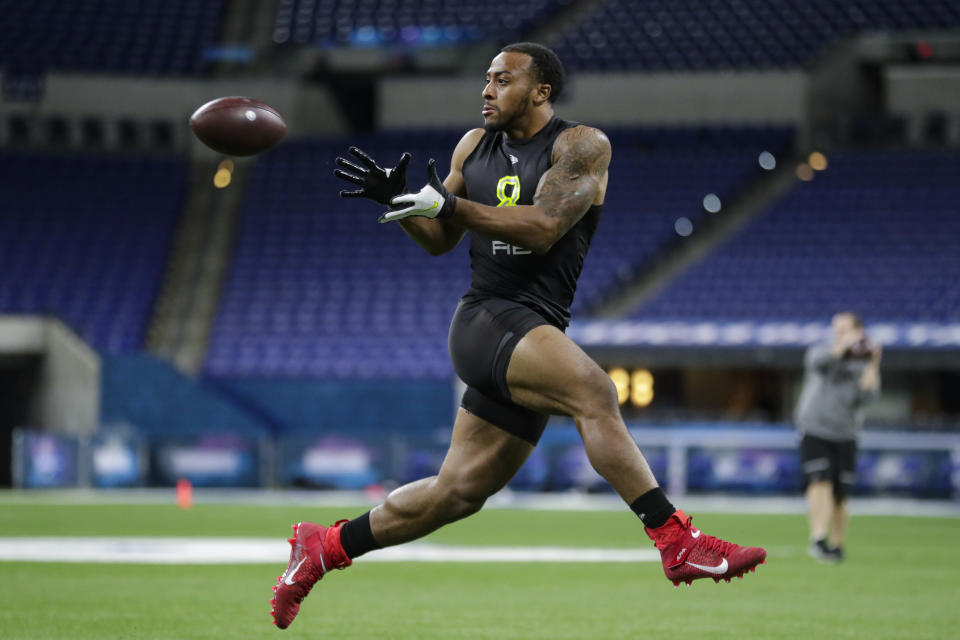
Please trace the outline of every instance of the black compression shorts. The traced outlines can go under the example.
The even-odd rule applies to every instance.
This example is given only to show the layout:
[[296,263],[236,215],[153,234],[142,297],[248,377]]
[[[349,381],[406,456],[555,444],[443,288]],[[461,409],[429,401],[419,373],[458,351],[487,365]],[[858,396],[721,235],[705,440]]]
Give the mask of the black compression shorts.
[[528,307],[502,298],[466,296],[460,302],[450,326],[449,339],[449,351],[456,374],[468,385],[460,404],[465,410],[494,425],[533,444],[539,441],[549,416],[513,403],[506,381],[507,368],[514,349],[524,335],[535,327],[550,324],[540,315]]
[[806,484],[819,481],[829,481],[832,485],[834,497],[838,502],[844,500],[856,481],[856,456],[857,444],[854,440],[834,441],[811,435],[804,435],[800,446],[803,472]]

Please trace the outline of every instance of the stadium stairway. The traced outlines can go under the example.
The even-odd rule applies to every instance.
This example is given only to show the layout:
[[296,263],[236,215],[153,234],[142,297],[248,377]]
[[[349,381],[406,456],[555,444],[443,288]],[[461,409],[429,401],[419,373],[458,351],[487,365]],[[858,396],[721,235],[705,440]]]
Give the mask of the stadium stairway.
[[185,202],[160,291],[153,312],[146,339],[148,350],[172,362],[183,371],[194,374],[198,371],[205,357],[210,331],[230,257],[237,215],[240,206],[249,169],[244,162],[233,164],[228,188],[217,188],[211,181],[219,166],[213,161],[196,159],[191,167]]
[[[219,44],[228,44],[246,42],[250,41],[256,29],[254,21],[257,9],[257,0],[225,0],[223,4],[223,19],[220,24]],[[271,3],[263,2],[258,4],[267,5]]]
[[564,32],[573,28],[577,24],[599,10],[606,0],[581,0],[576,2],[570,2],[550,19],[543,24],[538,26],[528,35],[526,39],[533,42],[547,43],[556,39]]
[[260,0],[222,0],[223,14],[217,44],[206,53],[213,61],[209,72],[214,76],[263,73],[266,69],[268,62],[263,54],[273,46],[273,19],[277,9],[277,0],[264,1]]
[[710,254],[711,250],[735,233],[752,218],[766,209],[770,204],[789,190],[796,184],[795,165],[788,154],[784,154],[776,168],[762,175],[747,185],[744,191],[732,200],[722,204],[722,212],[698,219],[693,232],[686,238],[678,236],[674,243],[665,245],[630,282],[626,283],[617,294],[594,307],[590,314],[592,318],[612,320],[621,319],[667,286],[689,268]]

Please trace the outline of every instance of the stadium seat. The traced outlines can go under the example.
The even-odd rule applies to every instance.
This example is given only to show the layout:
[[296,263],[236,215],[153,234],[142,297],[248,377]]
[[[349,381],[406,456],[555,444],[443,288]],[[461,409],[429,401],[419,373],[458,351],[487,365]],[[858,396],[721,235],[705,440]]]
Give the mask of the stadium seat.
[[222,0],[142,0],[134,4],[117,0],[75,0],[68,2],[41,0],[26,3],[15,0],[0,0],[0,13],[4,18],[4,34],[0,41],[0,67],[33,73],[54,70],[152,75],[191,75],[200,73],[205,69],[204,51],[217,40]]
[[570,68],[606,71],[627,70],[665,71],[729,69],[777,69],[809,66],[823,48],[843,38],[862,32],[913,29],[944,29],[960,27],[960,5],[949,0],[881,0],[865,3],[838,3],[831,0],[813,0],[799,4],[782,0],[610,0],[602,3],[584,20],[572,25],[549,42]]
[[411,48],[462,44],[488,39],[510,42],[521,39],[536,26],[541,24],[572,0],[530,0],[519,2],[508,0],[496,0],[479,4],[465,0],[446,0],[442,2],[427,0],[399,0],[395,2],[383,0],[279,0],[274,28],[274,41],[279,44],[310,44],[322,47],[358,47],[385,46]]
[[817,173],[811,182],[801,183],[757,217],[739,233],[630,315],[634,318],[719,321],[754,320],[822,321],[838,310],[853,309],[870,321],[918,321],[957,322],[960,318],[960,289],[955,282],[955,274],[960,272],[960,253],[957,249],[960,227],[956,204],[960,201],[960,152],[944,151],[877,151],[849,152],[830,157],[827,170]]
[[112,353],[141,349],[149,317],[159,286],[182,199],[186,173],[185,162],[180,158],[103,156],[90,154],[48,155],[6,152],[0,155],[0,202],[4,203],[0,221],[0,253],[3,257],[5,277],[0,280],[0,313],[50,314],[60,317],[99,350]]

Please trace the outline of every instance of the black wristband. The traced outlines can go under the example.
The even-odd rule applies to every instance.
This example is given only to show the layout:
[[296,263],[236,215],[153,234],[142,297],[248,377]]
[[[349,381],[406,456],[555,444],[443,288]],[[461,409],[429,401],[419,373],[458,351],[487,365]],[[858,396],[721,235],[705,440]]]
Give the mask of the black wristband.
[[448,192],[444,191],[443,195],[444,199],[444,204],[437,216],[437,218],[450,218],[455,212],[458,198]]

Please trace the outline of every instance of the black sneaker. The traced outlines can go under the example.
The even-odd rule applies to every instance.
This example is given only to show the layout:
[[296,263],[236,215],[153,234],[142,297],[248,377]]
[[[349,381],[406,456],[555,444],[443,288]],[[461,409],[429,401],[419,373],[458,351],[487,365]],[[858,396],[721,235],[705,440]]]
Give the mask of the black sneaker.
[[834,562],[839,563],[843,561],[845,557],[844,550],[842,546],[838,546],[834,547],[829,547],[829,552],[834,559]]
[[[839,563],[842,559],[843,554],[842,549],[836,548],[838,549],[831,548],[827,543],[825,539],[813,540],[808,548],[808,554],[819,562],[823,563],[832,564]],[[839,550],[839,557],[837,554]]]

